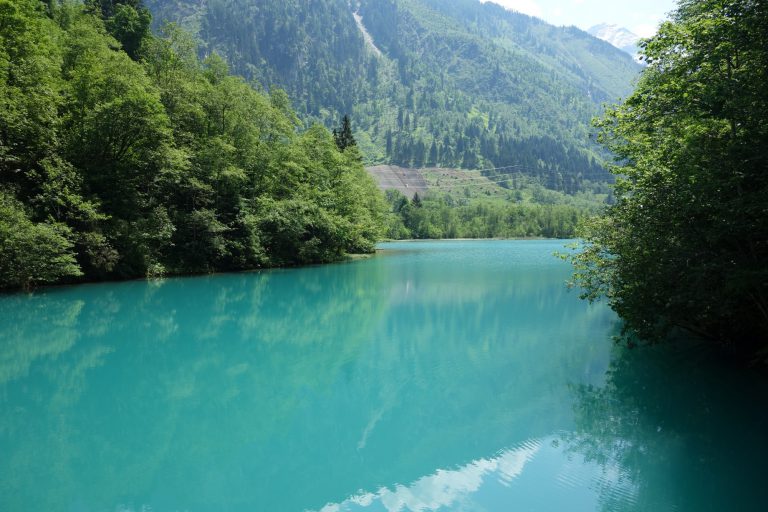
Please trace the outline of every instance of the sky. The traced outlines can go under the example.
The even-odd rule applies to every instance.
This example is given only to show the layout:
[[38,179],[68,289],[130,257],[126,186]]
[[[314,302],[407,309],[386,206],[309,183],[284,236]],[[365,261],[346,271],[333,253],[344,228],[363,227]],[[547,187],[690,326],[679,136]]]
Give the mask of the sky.
[[628,29],[641,37],[648,37],[654,34],[659,23],[666,18],[666,14],[674,9],[676,5],[676,0],[635,0],[631,1],[619,0],[608,1],[604,0],[480,0],[490,1],[511,9],[527,14],[541,18],[554,25],[575,25],[580,28],[586,30],[595,25],[602,23],[615,24]]

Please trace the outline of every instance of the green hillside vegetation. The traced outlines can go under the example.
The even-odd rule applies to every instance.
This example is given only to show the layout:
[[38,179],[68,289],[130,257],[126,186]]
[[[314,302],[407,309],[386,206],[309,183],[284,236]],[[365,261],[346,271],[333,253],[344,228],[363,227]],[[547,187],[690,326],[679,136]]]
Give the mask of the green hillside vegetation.
[[[612,178],[601,166],[601,152],[589,137],[589,122],[605,102],[611,103],[628,94],[640,68],[629,56],[575,28],[556,28],[536,19],[473,0],[316,0],[312,2],[239,0],[147,0],[147,4],[156,15],[158,28],[163,20],[178,21],[198,34],[205,52],[221,52],[235,72],[269,87],[276,86],[287,89],[301,118],[337,127],[343,114],[352,116],[360,149],[368,163],[388,163],[417,168],[434,166],[473,169],[515,166],[550,189],[573,193]],[[372,45],[365,42],[362,28],[371,35]],[[360,15],[362,30],[354,17]]]
[[419,171],[430,188],[430,193],[447,194],[457,199],[500,199],[518,204],[529,203],[545,205],[564,204],[580,207],[586,210],[595,211],[614,201],[613,187],[605,183],[595,183],[590,189],[569,194],[545,188],[537,179],[522,172],[513,172],[512,168],[504,172],[474,171],[440,168],[427,168]]
[[303,131],[285,92],[273,88],[268,96],[255,90],[241,78],[230,75],[225,61],[213,53],[201,62],[194,40],[171,26],[158,38],[149,34],[150,16],[138,0],[70,2],[27,0],[0,0],[0,287],[24,287],[64,281],[241,269],[337,260],[347,253],[372,251],[385,223],[386,203],[362,165],[356,148],[339,151],[330,132],[317,124]]
[[422,172],[431,189],[422,197],[417,194],[409,198],[396,190],[386,191],[392,214],[389,218],[387,236],[394,239],[485,238],[525,238],[530,237],[571,238],[576,235],[578,227],[589,217],[600,213],[613,196],[607,184],[604,193],[581,192],[572,195],[546,189],[534,178],[520,174],[512,178],[502,175],[490,179],[479,172],[437,169]]

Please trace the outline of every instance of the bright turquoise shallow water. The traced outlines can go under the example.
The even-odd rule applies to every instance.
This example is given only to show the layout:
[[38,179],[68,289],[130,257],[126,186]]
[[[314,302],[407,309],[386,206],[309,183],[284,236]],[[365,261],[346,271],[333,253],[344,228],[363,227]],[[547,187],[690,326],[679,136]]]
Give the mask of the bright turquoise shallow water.
[[346,264],[266,272],[59,288],[28,295],[0,296],[0,510],[4,512],[425,511],[762,511],[768,509],[765,487],[768,424],[765,380],[712,359],[716,356],[695,348],[626,351],[612,346],[611,338],[621,326],[605,305],[588,306],[563,286],[570,268],[551,254],[564,246],[557,241],[387,243],[378,257]]

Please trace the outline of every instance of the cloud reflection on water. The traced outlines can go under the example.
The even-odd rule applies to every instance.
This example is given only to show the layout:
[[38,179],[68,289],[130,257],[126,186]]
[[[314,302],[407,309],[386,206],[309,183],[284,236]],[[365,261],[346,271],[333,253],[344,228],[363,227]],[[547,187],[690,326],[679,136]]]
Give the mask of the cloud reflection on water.
[[383,488],[375,493],[362,493],[351,497],[339,504],[327,504],[319,512],[338,512],[366,508],[375,504],[381,504],[388,512],[436,510],[462,502],[481,488],[488,478],[494,477],[500,482],[508,484],[522,473],[525,466],[541,448],[540,441],[531,441],[518,448],[505,450],[498,457],[477,459],[455,470],[437,470],[435,474],[423,477],[408,486],[398,485],[393,489]]
[[[395,485],[391,488],[383,487],[375,492],[360,492],[339,503],[328,503],[317,512],[352,512],[364,510],[395,512],[458,511],[481,512],[495,510],[543,510],[594,511],[635,510],[638,487],[627,477],[625,469],[618,465],[597,463],[574,454],[561,440],[560,434],[530,440],[516,447],[503,450],[495,457],[477,459],[455,469],[440,469],[407,485]],[[627,507],[615,509],[611,505],[618,502]]]

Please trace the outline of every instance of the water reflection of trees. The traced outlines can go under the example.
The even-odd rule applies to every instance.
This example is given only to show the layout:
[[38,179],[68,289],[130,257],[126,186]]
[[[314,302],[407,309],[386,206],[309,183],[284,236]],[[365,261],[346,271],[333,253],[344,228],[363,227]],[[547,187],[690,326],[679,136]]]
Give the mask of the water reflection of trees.
[[0,311],[0,385],[27,375],[32,364],[40,358],[53,357],[70,349],[77,340],[79,333],[74,327],[83,305],[83,301],[60,301],[44,299],[35,295],[20,294],[14,296],[0,297],[2,304]]
[[[492,455],[499,449],[570,426],[568,380],[588,381],[605,370],[606,359],[601,338],[615,319],[604,307],[589,308],[563,289],[566,268],[532,268],[503,261],[489,271],[486,265],[383,258],[347,265],[202,278],[89,286],[58,290],[47,298],[82,303],[65,325],[74,338],[56,354],[39,351],[28,376],[11,379],[0,390],[0,410],[15,410],[13,436],[0,430],[0,442],[11,440],[2,451],[13,456],[0,461],[0,474],[15,474],[0,490],[0,497],[14,496],[13,509],[61,510],[74,502],[109,511],[119,503],[141,505],[147,498],[156,510],[301,510],[348,497],[359,489],[415,480],[434,471]],[[18,317],[26,325],[10,343],[44,344],[59,336],[55,330],[35,341],[27,335],[34,320]],[[46,491],[35,493],[31,482],[45,480]]]
[[768,449],[768,387],[763,375],[731,365],[721,354],[689,343],[682,343],[674,347],[644,348],[639,350],[617,349],[604,386],[578,386],[574,388],[576,399],[576,432],[566,437],[572,451],[600,464],[615,480],[628,479],[637,491],[633,495],[616,491],[620,486],[601,487],[603,510],[608,511],[684,511],[765,510],[764,470]]
[[[113,510],[118,503],[132,503],[133,497],[153,495],[157,481],[165,481],[170,488],[190,486],[182,479],[209,476],[212,469],[199,463],[230,460],[232,446],[254,446],[279,433],[302,401],[332,383],[365,342],[386,304],[379,296],[377,282],[384,277],[375,269],[360,270],[353,263],[340,272],[336,266],[147,283],[141,282],[61,288],[29,296],[3,297],[0,319],[0,470],[0,500],[8,510],[64,510],[81,503],[99,510]],[[173,467],[190,469],[184,474],[166,473]],[[44,482],[44,490],[36,489],[35,482]],[[242,483],[244,493],[252,486]],[[260,404],[273,405],[267,411]]]

